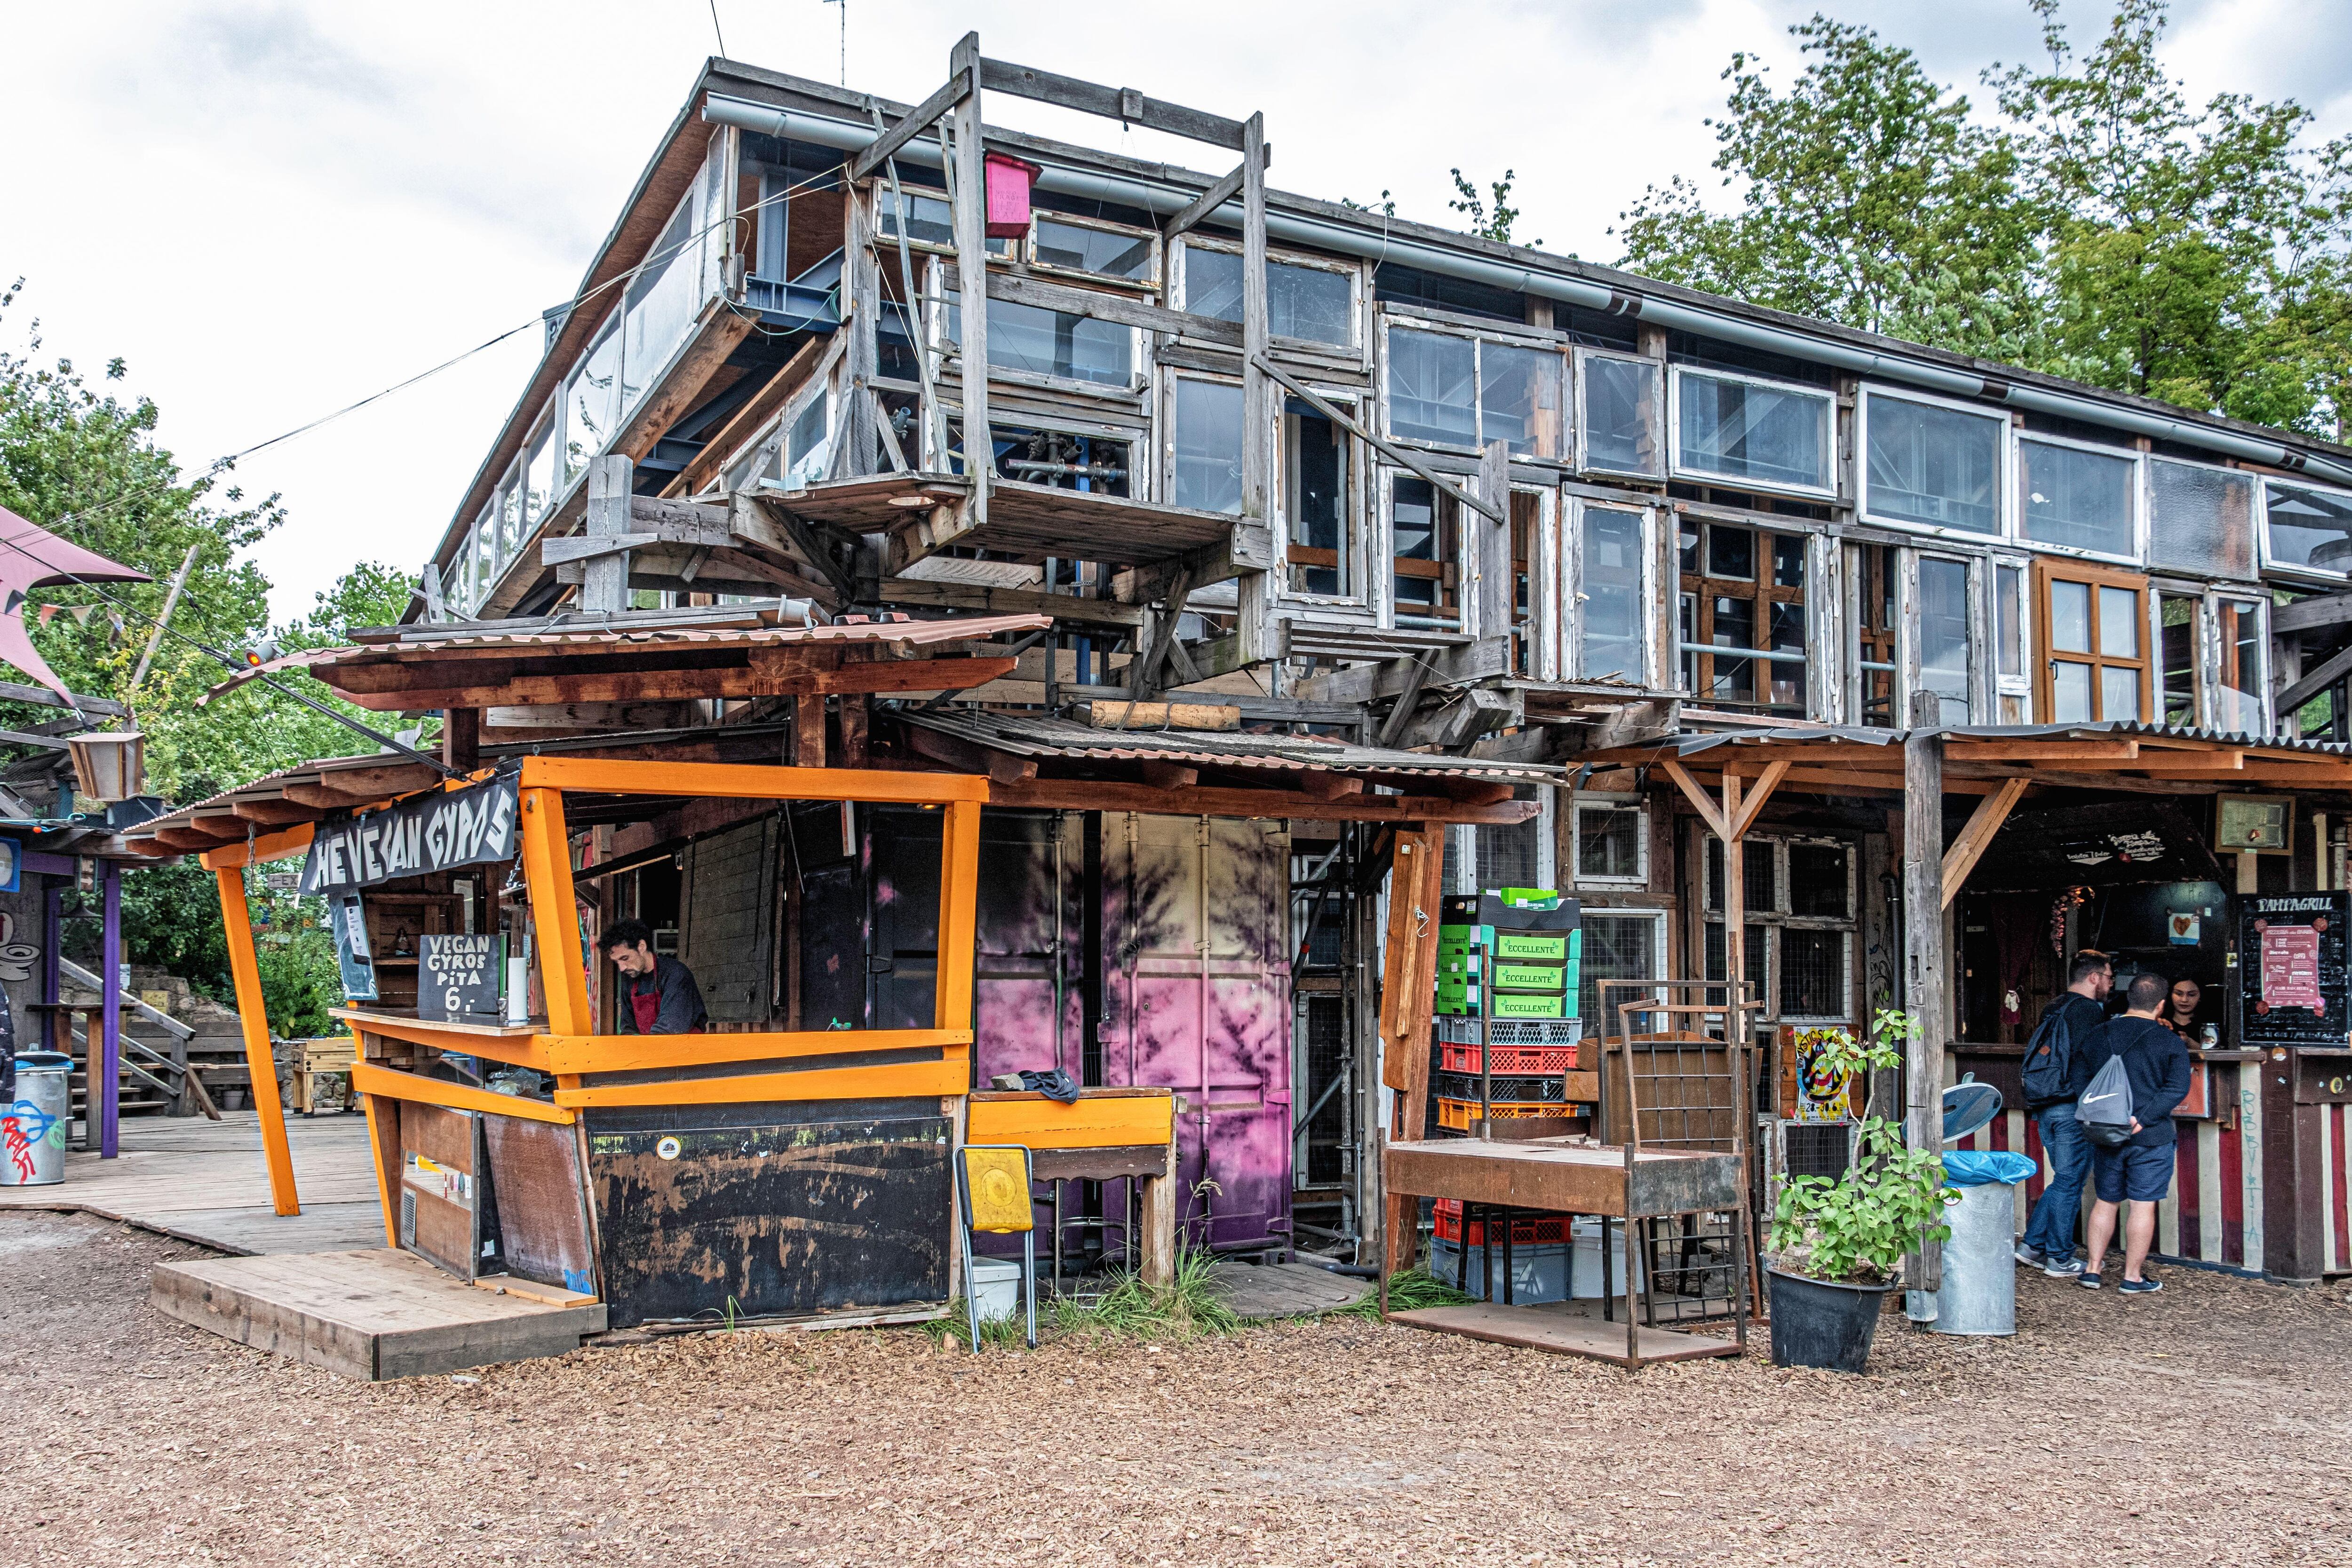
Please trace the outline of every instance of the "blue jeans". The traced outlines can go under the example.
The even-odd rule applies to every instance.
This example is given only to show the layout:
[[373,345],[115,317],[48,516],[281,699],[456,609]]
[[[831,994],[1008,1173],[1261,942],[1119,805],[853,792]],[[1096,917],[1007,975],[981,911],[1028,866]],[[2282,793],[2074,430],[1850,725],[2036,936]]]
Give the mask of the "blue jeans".
[[2082,1193],[2091,1168],[2091,1148],[2077,1122],[2075,1103],[2068,1101],[2036,1112],[2042,1148],[2054,1172],[2034,1207],[2023,1238],[2024,1243],[2058,1258],[2071,1257],[2074,1249],[2074,1232],[2080,1211]]

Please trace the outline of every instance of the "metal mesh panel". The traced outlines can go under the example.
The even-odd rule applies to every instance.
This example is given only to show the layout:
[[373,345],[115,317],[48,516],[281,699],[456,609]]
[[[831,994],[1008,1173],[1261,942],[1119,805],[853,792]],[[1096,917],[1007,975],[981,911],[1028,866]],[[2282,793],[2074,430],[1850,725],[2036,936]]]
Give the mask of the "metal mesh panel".
[[1817,1176],[1835,1179],[1843,1176],[1851,1163],[1851,1127],[1842,1124],[1788,1124],[1783,1129],[1784,1145],[1783,1172],[1788,1176]]
[[[1536,887],[1541,885],[1539,852],[1544,821],[1542,813],[1525,821],[1508,826],[1482,826],[1475,829],[1476,861],[1479,890],[1508,887]],[[1534,786],[1519,786],[1514,796],[1518,800],[1531,797]]]
[[1780,976],[1779,1009],[1781,1016],[1793,1018],[1843,1017],[1847,1015],[1848,936],[1847,932],[1784,926],[1780,933]]
[[1306,1180],[1313,1186],[1338,1184],[1345,1176],[1343,1144],[1346,1136],[1346,1089],[1340,1086],[1349,1065],[1344,1007],[1340,996],[1310,995],[1304,998],[1307,1104],[1316,1107],[1307,1127]]
[[2151,563],[2201,574],[2251,579],[2254,576],[2253,480],[2245,474],[2158,459],[2149,462]]

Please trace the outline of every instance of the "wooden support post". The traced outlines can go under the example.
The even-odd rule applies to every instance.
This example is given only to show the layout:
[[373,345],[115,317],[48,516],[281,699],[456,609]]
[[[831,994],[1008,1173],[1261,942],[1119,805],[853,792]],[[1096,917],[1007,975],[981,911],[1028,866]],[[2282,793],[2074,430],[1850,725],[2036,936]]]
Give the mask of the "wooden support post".
[[2004,779],[1992,794],[1980,798],[1963,831],[1940,860],[1941,907],[1948,907],[2029,784],[2027,778],[2020,777]]
[[593,1031],[593,1019],[587,1000],[584,955],[575,907],[575,893],[562,793],[558,789],[536,787],[521,790],[523,861],[542,990],[546,999],[550,1033],[583,1036]]
[[[979,83],[980,46],[977,32],[970,32],[955,45],[950,54],[950,80],[968,84],[949,116],[953,142],[952,225],[961,278],[961,346],[965,472],[971,483],[970,517],[974,527],[986,523],[992,471],[992,439],[989,415],[986,277],[985,193],[981,92]],[[938,465],[948,466],[944,451]]]
[[935,995],[935,1029],[970,1030],[973,1024],[973,979],[976,952],[976,899],[982,803],[961,800],[947,804],[943,834]]
[[298,1216],[300,1210],[279,1093],[272,1046],[247,908],[243,869],[221,869],[215,872],[238,1014],[245,1042],[250,1092],[259,1121],[274,1210],[279,1216]]
[[1478,638],[1507,637],[1511,633],[1515,595],[1510,517],[1508,443],[1499,438],[1487,444],[1482,454],[1478,482],[1479,498],[1496,508],[1500,517],[1482,519],[1475,514],[1462,513],[1459,523],[1472,548],[1466,551],[1475,577],[1473,628]]
[[837,696],[837,716],[841,743],[841,766],[851,768],[866,769],[869,760],[870,696],[866,693],[850,693]]
[[[1745,976],[1745,920],[1744,833],[1733,825],[1740,821],[1741,780],[1738,775],[1727,771],[1721,779],[1721,820],[1728,828],[1723,836],[1724,882],[1722,899],[1725,931],[1725,955],[1726,1004],[1729,1006],[1740,1000],[1740,985]],[[1745,1020],[1742,1015],[1727,1012],[1727,1023]]]
[[1177,1198],[1179,1163],[1172,1119],[1163,1174],[1139,1183],[1139,1275],[1147,1287],[1169,1289],[1174,1282],[1177,1249]]
[[122,971],[121,862],[108,859],[101,866],[101,1004],[96,1030],[87,1030],[90,1066],[86,1081],[85,1115],[94,1122],[95,1134],[90,1140],[104,1159],[113,1159],[119,1155],[120,1090],[122,1055],[121,1021]]
[[847,376],[849,390],[845,434],[850,475],[862,477],[877,472],[877,408],[871,382],[878,371],[878,329],[880,319],[878,266],[872,242],[869,210],[861,192],[854,189],[848,193],[846,261],[849,271]]
[[[363,1094],[362,1099],[372,1159],[379,1192],[388,1247],[397,1249],[401,1244],[397,1218],[396,1195],[399,1189],[399,1102],[384,1097]],[[355,1060],[365,1060],[364,1038],[355,1034]]]
[[[1943,740],[1936,727],[1940,723],[1940,698],[1931,693],[1916,693],[1904,747],[1905,772],[1904,837],[1902,860],[1906,1008],[1916,1030],[1906,1052],[1904,1140],[1910,1148],[1935,1151],[1940,1148],[1942,1065],[1948,1032],[1944,941],[1942,789]],[[1906,1267],[1906,1286],[1910,1291],[1931,1291],[1940,1284],[1940,1248],[1928,1241]]]
[[821,768],[826,765],[824,695],[815,693],[801,693],[795,696],[793,735],[793,766]]
[[[1270,386],[1261,362],[1269,349],[1265,141],[1263,114],[1252,114],[1243,128],[1243,417],[1242,515],[1246,523],[1264,525],[1270,516],[1269,497],[1274,421],[1269,405]],[[1272,656],[1274,577],[1270,570],[1244,571],[1236,584],[1239,662],[1251,664]]]
[[[590,459],[583,532],[590,536],[620,535],[631,531],[631,500],[634,480],[634,464],[625,455],[608,455]],[[622,550],[592,557],[585,560],[578,603],[583,612],[593,613],[618,613],[629,609],[629,551]]]
[[482,714],[478,707],[453,707],[444,711],[443,757],[444,764],[461,774],[470,773],[479,767],[479,747]]
[[[1417,1142],[1423,1134],[1428,1089],[1428,1057],[1443,881],[1444,827],[1441,824],[1398,831],[1391,865],[1387,964],[1381,1004],[1383,1057],[1382,1082],[1395,1092],[1391,1121],[1391,1141]],[[1391,1273],[1412,1267],[1417,1249],[1417,1198],[1408,1195],[1387,1196],[1381,1268]]]

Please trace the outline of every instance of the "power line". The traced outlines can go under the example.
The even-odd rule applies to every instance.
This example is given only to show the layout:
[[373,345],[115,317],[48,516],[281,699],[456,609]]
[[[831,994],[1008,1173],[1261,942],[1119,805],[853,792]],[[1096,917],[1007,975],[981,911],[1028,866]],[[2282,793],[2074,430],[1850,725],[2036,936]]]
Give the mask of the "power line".
[[709,9],[719,54],[723,58],[728,53],[724,41],[716,5],[716,0],[709,0]]

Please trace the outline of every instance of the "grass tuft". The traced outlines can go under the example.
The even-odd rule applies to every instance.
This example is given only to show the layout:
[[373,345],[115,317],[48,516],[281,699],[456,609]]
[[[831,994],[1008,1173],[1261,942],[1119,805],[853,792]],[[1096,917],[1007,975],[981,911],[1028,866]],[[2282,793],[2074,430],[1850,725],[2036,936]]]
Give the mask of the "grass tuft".
[[[1179,1251],[1171,1284],[1164,1288],[1147,1285],[1133,1272],[1118,1273],[1090,1301],[1073,1297],[1041,1296],[1037,1306],[1040,1343],[1050,1337],[1088,1337],[1129,1341],[1177,1341],[1237,1331],[1243,1321],[1212,1291],[1213,1254],[1187,1249]],[[925,1326],[935,1340],[968,1346],[968,1311],[961,1297],[950,1303],[950,1315]],[[1024,1314],[1017,1310],[1013,1317],[981,1323],[982,1345],[1023,1346]]]
[[[1390,1276],[1388,1282],[1389,1306],[1391,1312],[1465,1303],[1475,1299],[1432,1277],[1424,1269],[1419,1268]],[[1327,1316],[1349,1317],[1375,1322],[1380,1320],[1380,1294],[1376,1290],[1353,1305]]]

